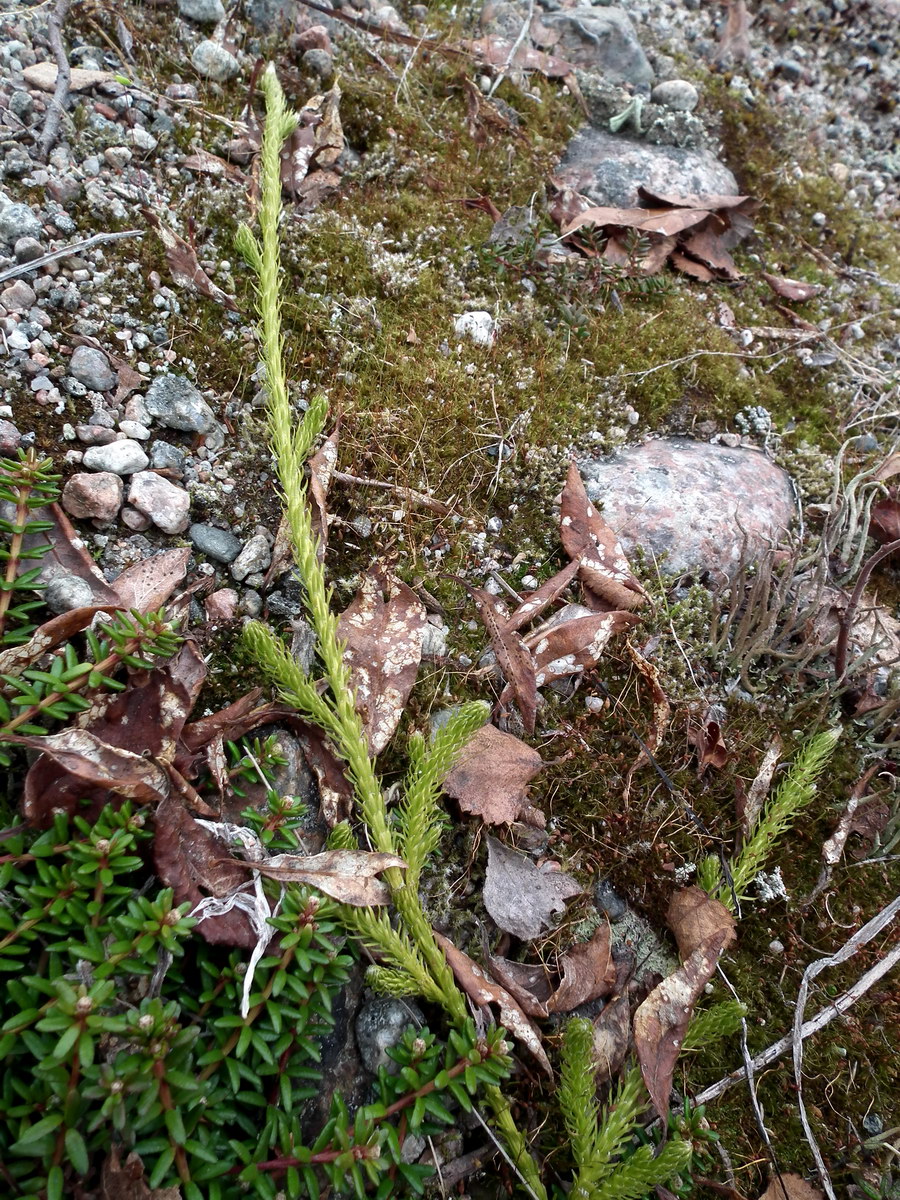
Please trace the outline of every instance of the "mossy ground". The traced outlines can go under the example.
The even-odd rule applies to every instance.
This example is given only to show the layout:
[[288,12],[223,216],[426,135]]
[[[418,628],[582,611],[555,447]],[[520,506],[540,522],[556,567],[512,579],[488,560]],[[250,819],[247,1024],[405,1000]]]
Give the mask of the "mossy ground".
[[[300,396],[323,387],[341,420],[340,469],[428,493],[453,510],[441,518],[394,493],[335,484],[328,565],[341,602],[349,599],[355,575],[377,556],[439,598],[451,627],[451,660],[423,673],[407,719],[419,725],[432,708],[492,686],[455,665],[460,653],[477,660],[485,639],[465,626],[474,614],[449,576],[486,552],[474,537],[494,515],[505,523],[487,547],[513,587],[525,572],[548,576],[560,561],[552,508],[570,449],[609,449],[628,438],[627,406],[638,412],[637,433],[730,430],[735,412],[763,404],[783,434],[782,455],[808,455],[821,467],[842,441],[848,391],[791,356],[740,359],[734,338],[715,321],[716,304],[726,302],[740,326],[787,325],[759,276],[760,267],[831,285],[821,255],[844,254],[896,281],[900,236],[896,228],[861,217],[820,163],[773,110],[746,110],[721,80],[703,79],[709,105],[720,110],[729,164],[761,205],[753,237],[738,252],[747,278],[736,287],[705,287],[675,276],[666,290],[574,318],[555,303],[556,281],[538,269],[505,271],[482,252],[491,218],[463,202],[487,196],[498,209],[541,202],[548,173],[581,119],[574,101],[556,85],[533,77],[527,95],[505,83],[498,97],[518,113],[518,128],[481,98],[474,118],[470,70],[439,55],[418,55],[408,70],[390,46],[379,46],[383,67],[351,40],[341,46],[342,119],[351,147],[363,156],[333,201],[312,216],[290,215],[285,227],[285,315],[288,364]],[[655,757],[674,790],[649,766],[637,776],[628,806],[621,803],[622,780],[648,731],[651,698],[623,654],[613,649],[597,678],[585,684],[610,700],[601,716],[551,695],[538,746],[550,763],[532,791],[552,824],[551,851],[586,878],[600,871],[661,930],[678,869],[735,835],[735,788],[752,780],[763,751],[777,732],[790,750],[834,709],[826,680],[774,678],[760,701],[725,700],[722,666],[704,660],[710,609],[677,603],[658,580],[647,578],[657,603],[649,624],[666,640],[658,657],[675,706],[670,730]],[[787,1030],[800,973],[810,959],[832,951],[891,895],[890,864],[840,866],[827,893],[807,910],[779,901],[748,907],[726,970],[749,1011],[751,1051]],[[898,984],[889,980],[807,1045],[808,1103],[837,1182],[847,1185],[846,1165],[863,1162],[858,1137],[862,1116],[875,1111],[887,1127],[900,1123],[896,1065],[900,1023]],[[278,525],[277,496],[260,482],[270,470],[261,411],[251,407],[256,361],[244,315],[232,325],[209,300],[185,298],[172,347],[195,364],[198,383],[246,403],[228,460],[246,511],[237,526]],[[776,856],[791,898],[807,893],[817,877],[820,851],[868,753],[863,732],[850,726],[818,802]],[[178,220],[194,219],[205,257],[237,260],[230,239],[247,212],[247,196],[231,184],[198,180]],[[740,1191],[750,1195],[762,1180],[764,1155],[745,1091],[737,1087],[708,1111],[734,1161]],[[788,1066],[781,1062],[757,1079],[759,1094],[782,1169],[807,1171],[811,1160],[797,1121]],[[698,778],[686,731],[712,698],[726,703],[727,767]],[[140,70],[161,89],[185,66],[161,16],[149,5],[141,9]],[[739,1064],[738,1046],[724,1043],[685,1061],[682,1086],[693,1092]],[[471,835],[458,831],[448,842],[443,872],[456,899],[471,887],[478,852]],[[500,322],[495,346],[482,349],[453,335],[454,314],[487,308]],[[811,1013],[871,964],[869,950],[821,979],[810,1004]],[[236,120],[247,98],[239,87],[201,89],[203,110]],[[247,684],[230,630],[217,640],[226,664],[215,675],[218,692]],[[166,271],[161,247],[148,235],[138,248],[110,248],[108,259],[137,257],[144,270]],[[222,129],[203,113],[176,134],[180,144],[214,147]],[[299,104],[315,91],[272,43],[259,49],[273,54]],[[841,294],[835,326],[858,319],[863,299],[884,298],[874,282],[867,293]],[[201,501],[194,519],[234,518],[226,501]],[[829,217],[813,248],[802,233],[817,210]],[[373,519],[372,535],[361,539],[348,523],[361,514]],[[250,312],[250,297],[238,266],[233,270],[243,314]],[[49,416],[41,434],[55,450],[58,426]],[[795,310],[810,321],[822,313],[815,301]],[[550,955],[565,930],[532,951]],[[789,153],[803,175],[785,169]]]

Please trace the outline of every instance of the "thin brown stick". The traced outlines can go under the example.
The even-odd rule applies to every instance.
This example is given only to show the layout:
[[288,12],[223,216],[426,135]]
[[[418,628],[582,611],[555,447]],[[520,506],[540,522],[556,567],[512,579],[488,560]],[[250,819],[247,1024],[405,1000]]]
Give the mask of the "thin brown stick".
[[62,29],[72,0],[58,0],[48,21],[48,35],[50,46],[53,51],[57,67],[57,77],[53,96],[48,106],[39,152],[41,161],[47,162],[51,151],[57,140],[59,128],[69,94],[70,80],[70,66],[62,37]]
[[421,492],[388,482],[357,476],[343,472],[335,471],[332,477],[335,481],[347,484],[354,484],[393,492],[402,498],[429,510],[440,516],[450,515],[454,511],[452,507]]
[[[900,962],[900,941],[886,956],[860,977],[855,984],[801,1026],[800,1035],[803,1040],[816,1033],[850,1008],[876,983]],[[717,1099],[735,1085],[743,1081],[747,1073],[743,1066],[703,1090],[692,1100],[695,1105],[705,1104]],[[786,1035],[751,1059],[753,1068],[756,1072],[778,1060],[793,1045],[793,1035]]]
[[850,937],[835,954],[819,959],[808,965],[802,977],[797,999],[792,1034],[792,1048],[798,1108],[807,1141],[812,1151],[821,1182],[829,1200],[837,1200],[829,1174],[811,1126],[803,1099],[803,1077],[802,1068],[803,1048],[802,1023],[810,985],[815,977],[828,967],[839,965],[857,953],[860,947],[879,934],[894,918],[900,911],[900,897],[897,897]]
[[900,549],[900,539],[887,544],[870,556],[861,569],[846,609],[840,620],[840,629],[835,649],[835,674],[838,684],[843,681],[847,672],[847,664],[849,637],[854,617],[865,587],[874,568],[883,560]]

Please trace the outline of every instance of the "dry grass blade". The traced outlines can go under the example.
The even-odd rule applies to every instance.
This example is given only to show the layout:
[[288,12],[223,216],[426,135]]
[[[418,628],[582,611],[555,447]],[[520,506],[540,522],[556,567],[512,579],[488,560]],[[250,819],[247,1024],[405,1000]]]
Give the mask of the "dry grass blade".
[[626,775],[623,791],[623,803],[628,803],[633,778],[636,772],[651,761],[651,756],[655,754],[668,727],[671,719],[671,706],[662,686],[658,669],[644,657],[627,638],[626,645],[629,655],[637,670],[650,686],[653,704],[653,718],[639,754]]

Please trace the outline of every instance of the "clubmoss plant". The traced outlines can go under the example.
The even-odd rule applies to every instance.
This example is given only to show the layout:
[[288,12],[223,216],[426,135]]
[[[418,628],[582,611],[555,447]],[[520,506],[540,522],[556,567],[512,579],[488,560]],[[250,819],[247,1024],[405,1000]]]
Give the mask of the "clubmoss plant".
[[[260,238],[246,226],[239,228],[237,246],[256,275],[260,341],[266,372],[270,432],[298,574],[305,588],[305,602],[316,639],[326,689],[322,694],[269,630],[259,622],[249,625],[246,636],[259,663],[277,681],[285,699],[326,732],[345,761],[367,837],[375,850],[386,853],[404,852],[412,857],[412,881],[397,867],[384,873],[401,923],[394,929],[387,914],[360,910],[344,914],[349,926],[389,963],[391,990],[412,988],[443,1007],[457,1029],[466,1021],[468,1008],[423,911],[415,885],[425,857],[436,841],[439,812],[437,805],[438,780],[487,716],[484,703],[467,704],[436,738],[429,750],[416,749],[404,789],[405,799],[395,831],[391,826],[384,795],[371,758],[341,647],[307,497],[303,466],[325,423],[327,409],[324,397],[316,396],[300,421],[290,401],[284,364],[279,275],[281,202],[280,151],[297,123],[297,115],[288,111],[273,65],[261,76],[267,111],[261,154]],[[500,1089],[490,1084],[485,1093],[511,1157],[536,1196],[547,1196],[537,1169]]]
[[699,865],[698,884],[733,911],[737,904],[748,897],[750,885],[762,869],[780,838],[790,829],[800,812],[810,804],[817,792],[817,782],[840,738],[840,728],[834,728],[817,734],[803,746],[788,774],[765,806],[754,830],[730,867],[731,878],[728,884],[723,881],[721,863],[717,857],[709,856]]

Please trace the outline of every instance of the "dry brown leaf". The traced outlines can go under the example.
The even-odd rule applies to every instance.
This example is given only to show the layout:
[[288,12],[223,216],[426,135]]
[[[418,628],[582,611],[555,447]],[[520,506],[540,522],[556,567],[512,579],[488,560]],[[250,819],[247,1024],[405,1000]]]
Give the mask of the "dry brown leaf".
[[[100,788],[139,803],[154,804],[169,794],[169,779],[163,768],[141,754],[113,746],[86,730],[70,728],[56,734],[43,736],[22,736],[8,735],[5,739],[41,753],[59,769],[86,788]],[[26,789],[23,805],[25,819],[32,824],[41,822],[46,815],[43,802],[46,797],[33,795],[30,789]]]
[[759,1200],[823,1200],[823,1193],[800,1176],[792,1173],[786,1173],[772,1179],[765,1191],[760,1196]]
[[91,605],[70,610],[50,619],[36,629],[26,642],[9,647],[0,654],[0,675],[20,675],[26,668],[34,666],[44,653],[69,640],[76,634],[88,627],[98,612],[112,613],[119,610],[115,605]]
[[634,665],[650,687],[653,703],[653,719],[644,739],[644,744],[626,776],[623,791],[623,804],[628,802],[633,776],[638,770],[651,761],[651,757],[656,751],[668,727],[671,717],[671,707],[661,683],[658,669],[632,645],[630,639],[626,639],[626,647]]
[[239,311],[234,297],[228,295],[212,281],[200,265],[194,250],[188,243],[162,222],[153,210],[145,206],[140,210],[147,221],[156,230],[166,252],[166,260],[172,279],[176,286],[202,295],[232,311]]
[[681,244],[682,251],[698,260],[702,264],[712,269],[718,276],[731,280],[742,279],[742,274],[737,268],[723,238],[709,228],[694,233]]
[[881,462],[873,474],[873,478],[881,482],[887,482],[887,480],[900,473],[900,450],[894,450]]
[[122,606],[130,611],[134,609],[143,614],[156,610],[165,604],[185,576],[190,555],[190,547],[168,550],[141,560],[122,571],[113,582],[112,587],[119,596]]
[[344,659],[349,668],[358,711],[362,719],[371,753],[378,754],[386,747],[398,725],[407,699],[415,681],[421,659],[426,613],[423,604],[406,584],[376,568],[363,577],[357,596],[341,617],[338,624],[338,638],[345,643]]
[[688,740],[697,749],[698,759],[697,767],[699,776],[710,766],[717,769],[722,769],[727,763],[729,755],[722,733],[721,726],[714,720],[707,720],[703,725],[689,727]]
[[779,296],[789,301],[806,301],[823,291],[823,285],[814,284],[768,273],[762,271],[762,277],[773,291]]
[[881,545],[886,545],[900,538],[900,500],[896,486],[888,489],[888,495],[875,503],[870,510],[869,535]]
[[520,46],[514,51],[514,43],[498,36],[493,36],[461,42],[462,46],[467,49],[484,64],[503,68],[512,58],[511,65],[523,71],[537,71],[549,78],[563,78],[574,73],[575,69],[572,64],[561,58],[541,52],[525,45]]
[[654,1106],[665,1127],[668,1116],[674,1068],[693,1012],[694,1004],[714,972],[730,933],[723,931],[703,942],[678,969],[660,983],[640,1005],[634,1015],[633,1032],[635,1046],[643,1078]]
[[120,607],[120,601],[117,593],[107,582],[87,550],[85,544],[60,506],[54,503],[34,510],[30,513],[30,519],[49,522],[52,528],[34,535],[26,535],[23,541],[26,549],[32,549],[38,545],[50,544],[50,550],[43,554],[40,563],[40,582],[45,585],[60,574],[75,575],[90,586],[93,605]]
[[375,906],[389,903],[391,896],[389,887],[375,877],[380,873],[391,868],[406,868],[404,860],[394,855],[367,851],[337,849],[311,855],[279,854],[257,862],[234,860],[238,866],[257,871],[264,876],[283,882],[298,882],[315,888],[341,903],[359,907]]
[[728,909],[696,885],[676,891],[670,903],[667,915],[667,922],[677,941],[681,960],[685,961],[708,940],[720,943],[723,951],[735,938],[735,921]]
[[711,282],[716,278],[714,273],[706,266],[690,258],[679,251],[675,251],[669,260],[676,269],[703,282]]
[[444,954],[459,985],[475,1004],[481,1007],[495,1003],[499,1009],[500,1023],[518,1040],[526,1046],[546,1073],[552,1078],[553,1072],[537,1030],[507,990],[489,978],[483,970],[467,955],[438,933],[434,931],[434,937]]
[[316,549],[318,560],[323,562],[328,540],[328,525],[327,498],[337,461],[338,455],[339,425],[337,425],[331,435],[326,439],[310,461],[310,472],[309,491],[313,530],[318,542]]
[[530,652],[519,635],[508,627],[509,616],[502,602],[485,590],[473,587],[460,578],[462,584],[473,598],[480,618],[488,633],[491,645],[501,670],[518,704],[525,732],[529,734],[534,732],[537,704],[537,689],[534,663]]
[[527,964],[515,962],[502,957],[486,955],[485,960],[493,977],[511,993],[528,1017],[545,1019],[548,1015],[547,1002],[553,991],[546,966],[539,964]]
[[245,183],[247,178],[243,172],[232,163],[202,148],[180,160],[179,166],[186,169],[215,178],[225,178],[235,182]]
[[633,627],[641,619],[634,614],[626,611],[611,611],[562,622],[532,636],[529,641],[535,664],[535,683],[540,688],[554,680],[580,674],[597,665],[610,638]]
[[592,1052],[596,1070],[596,1081],[598,1085],[616,1078],[627,1057],[631,1042],[631,1019],[630,1006],[627,994],[623,994],[605,1006],[599,1015],[593,1020],[593,1045]]
[[175,1186],[164,1188],[150,1189],[145,1181],[144,1164],[136,1152],[131,1151],[122,1164],[118,1147],[113,1145],[101,1168],[100,1190],[98,1200],[182,1200],[181,1188]]
[[511,614],[506,624],[507,629],[517,631],[532,622],[552,603],[560,597],[577,573],[579,563],[572,561],[528,596]]
[[[192,910],[206,895],[222,898],[247,883],[247,874],[229,854],[229,847],[188,813],[179,797],[171,796],[161,803],[156,811],[153,855],[156,872],[163,885],[173,888],[175,904],[190,903]],[[251,949],[257,941],[248,917],[241,909],[234,908],[223,915],[209,916],[198,924],[197,931],[207,942]]]
[[584,225],[589,224],[603,228],[631,229],[643,234],[654,234],[664,237],[674,237],[703,223],[713,214],[706,209],[692,208],[663,208],[655,209],[593,206],[575,215],[561,227],[561,235],[565,237]]
[[487,836],[488,861],[483,894],[485,908],[499,928],[522,940],[532,940],[554,926],[554,917],[565,912],[565,901],[581,893],[583,889],[572,877],[546,863],[539,869],[532,860],[511,850],[491,836]]
[[610,932],[607,923],[599,926],[589,942],[573,946],[560,960],[563,973],[562,981],[547,1003],[547,1012],[569,1012],[581,1005],[598,998],[610,995],[615,987],[617,972],[610,951]]
[[632,574],[627,560],[616,536],[589,501],[577,466],[573,460],[570,464],[561,504],[561,539],[567,554],[579,563],[579,575],[586,589],[599,598],[608,610],[631,610],[646,601],[646,592]]
[[594,206],[590,199],[569,186],[561,183],[556,179],[551,177],[550,183],[556,190],[548,206],[548,214],[555,223],[561,227],[570,222],[579,214]]
[[733,210],[754,209],[758,203],[747,195],[701,194],[687,193],[669,193],[661,192],[639,185],[638,192],[641,198],[653,204],[677,208],[688,208],[701,209],[719,214]]
[[544,766],[540,755],[521,740],[490,725],[484,725],[470,739],[454,767],[443,781],[443,790],[458,802],[463,812],[478,815],[486,824],[506,824],[516,820],[526,803],[528,784]]
[[757,774],[748,790],[738,813],[742,834],[745,840],[750,838],[755,828],[771,786],[772,781],[782,750],[782,741],[777,732],[773,737],[764,755]]

